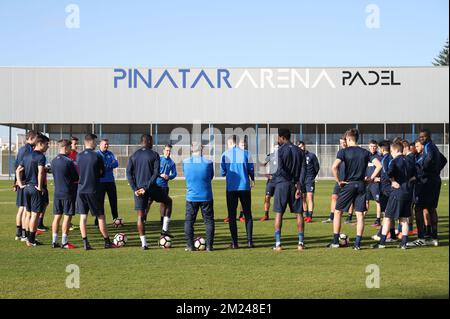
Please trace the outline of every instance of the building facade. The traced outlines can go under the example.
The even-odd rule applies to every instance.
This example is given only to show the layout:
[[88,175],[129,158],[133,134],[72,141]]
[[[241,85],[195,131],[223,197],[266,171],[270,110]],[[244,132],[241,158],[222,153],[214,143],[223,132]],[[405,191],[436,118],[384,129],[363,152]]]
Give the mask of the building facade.
[[[433,133],[433,139],[448,158],[449,110],[448,67],[374,68],[122,68],[30,68],[1,67],[0,72],[0,124],[16,128],[34,129],[47,133],[53,141],[74,135],[81,137],[90,131],[108,139],[121,163],[116,175],[122,178],[128,156],[137,146],[141,133],[151,133],[159,150],[165,144],[174,144],[174,157],[180,162],[189,152],[188,146],[193,139],[201,139],[205,147],[205,155],[212,157],[218,163],[228,135],[235,134],[245,139],[257,165],[259,174],[263,175],[265,156],[272,150],[278,127],[288,127],[293,135],[292,140],[305,140],[309,149],[318,154],[322,165],[321,177],[331,177],[330,167],[336,153],[339,138],[346,129],[357,126],[361,134],[360,143],[365,144],[372,139],[378,140],[400,136],[413,141],[421,128],[428,127]],[[16,155],[10,150],[2,152],[1,174],[10,174],[11,158]],[[448,168],[443,175],[448,176]]]

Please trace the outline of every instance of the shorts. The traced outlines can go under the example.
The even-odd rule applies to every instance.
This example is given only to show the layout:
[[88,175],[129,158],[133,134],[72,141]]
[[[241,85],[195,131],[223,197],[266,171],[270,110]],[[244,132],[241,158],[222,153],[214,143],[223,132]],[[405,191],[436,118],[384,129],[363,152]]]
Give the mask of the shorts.
[[28,212],[41,213],[42,213],[45,207],[45,199],[43,193],[38,191],[35,187],[34,185],[28,185],[23,189],[24,193],[24,204]]
[[336,204],[336,210],[343,212],[349,211],[351,205],[354,204],[354,212],[363,212],[367,210],[366,205],[366,190],[365,185],[363,181],[358,181],[356,182],[350,182],[342,187],[338,195],[338,198]]
[[381,192],[380,195],[379,200],[381,211],[382,212],[384,213],[386,211],[387,205],[389,198],[389,194],[387,194],[383,192]]
[[104,208],[103,203],[100,202],[99,198],[97,193],[79,193],[77,194],[76,203],[76,211],[80,214],[84,215],[89,213],[88,212],[90,211],[92,216],[100,216],[104,215]]
[[314,193],[315,191],[315,180],[306,180],[304,187],[303,185],[302,193]]
[[411,201],[409,200],[401,200],[397,199],[395,195],[391,195],[393,196],[389,196],[389,198],[386,209],[385,213],[385,217],[396,220],[396,219],[401,218],[406,218],[411,217]]
[[140,210],[144,211],[148,209],[149,207],[149,201],[155,201],[159,203],[167,203],[169,200],[168,192],[169,194],[169,188],[164,187],[160,187],[155,185],[145,192],[143,196],[138,196],[134,195],[135,207],[136,211]]
[[24,189],[24,188],[17,187],[16,192],[16,204],[17,208],[21,207],[25,207]]
[[334,186],[332,194],[334,195],[338,195],[341,189],[341,188],[338,183],[335,183],[335,186]]
[[274,195],[275,188],[275,184],[272,179],[268,179],[266,185],[265,195],[268,196],[273,197]]
[[284,214],[285,211],[288,205],[292,214],[294,213],[298,214],[303,212],[302,201],[301,197],[297,199],[295,198],[296,188],[295,184],[291,182],[280,182],[275,185],[274,200],[273,211],[276,213],[280,213]]
[[54,199],[53,208],[53,214],[55,215],[59,215],[63,214],[67,216],[74,216],[75,214],[75,206],[76,200],[75,198],[73,199]]
[[43,188],[43,192],[42,194],[43,198],[43,202],[44,206],[43,209],[45,210],[49,203],[49,195],[48,191],[47,186],[44,186]]
[[366,192],[366,200],[368,201],[373,200],[377,202],[377,204],[380,200],[380,187],[379,183],[369,183],[371,184],[367,185]]
[[437,208],[439,200],[440,193],[441,187],[441,178],[434,180],[429,180],[425,183],[416,183],[414,191],[414,202],[418,207],[431,208]]

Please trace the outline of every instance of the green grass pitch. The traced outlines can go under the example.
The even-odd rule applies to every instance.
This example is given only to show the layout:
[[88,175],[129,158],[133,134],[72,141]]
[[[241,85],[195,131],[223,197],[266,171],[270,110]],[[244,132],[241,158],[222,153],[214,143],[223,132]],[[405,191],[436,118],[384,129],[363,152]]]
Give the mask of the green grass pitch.
[[[159,236],[159,206],[152,206],[147,225],[147,237],[152,249],[141,251],[136,229],[136,218],[133,208],[132,192],[125,181],[118,182],[119,211],[126,223],[122,229],[129,237],[126,247],[119,249],[103,250],[101,237],[93,226],[93,218],[89,217],[89,232],[90,240],[96,250],[86,252],[82,249],[69,250],[51,249],[51,231],[38,237],[46,245],[30,248],[20,241],[14,241],[15,227],[15,194],[10,189],[11,181],[0,181],[0,273],[1,279],[0,298],[254,298],[449,298],[448,199],[448,181],[443,182],[439,209],[440,223],[440,246],[411,249],[405,251],[392,247],[382,250],[372,250],[370,237],[376,231],[371,225],[374,218],[373,204],[368,215],[362,251],[354,251],[350,248],[332,249],[324,248],[331,238],[331,225],[319,223],[328,216],[330,195],[334,184],[330,181],[317,181],[315,222],[306,225],[305,240],[307,249],[300,253],[296,248],[297,238],[295,220],[290,213],[286,213],[282,232],[283,252],[272,252],[273,238],[273,219],[267,222],[259,222],[263,209],[264,181],[258,181],[253,191],[254,239],[257,249],[226,250],[230,240],[228,225],[222,221],[226,216],[224,181],[214,181],[214,192],[216,225],[215,252],[185,252],[183,232],[185,196],[185,185],[181,179],[171,182],[171,195],[174,199],[173,220],[170,229],[175,236],[172,249],[166,250],[156,247]],[[80,289],[66,289],[66,267],[69,263],[80,266]],[[377,264],[380,270],[381,287],[372,289],[366,288],[366,267],[370,264]],[[200,213],[196,225],[196,235],[205,235]],[[353,239],[355,234],[355,226],[343,225],[343,231]],[[80,247],[81,241],[78,229],[71,234],[71,241]],[[243,223],[238,222],[241,244],[245,245],[245,232]],[[50,226],[52,218],[51,201],[45,223]],[[111,223],[109,208],[106,200],[107,218]],[[109,227],[112,236],[119,231]],[[52,199],[52,186],[50,185],[50,199]],[[78,216],[73,220],[78,225]]]

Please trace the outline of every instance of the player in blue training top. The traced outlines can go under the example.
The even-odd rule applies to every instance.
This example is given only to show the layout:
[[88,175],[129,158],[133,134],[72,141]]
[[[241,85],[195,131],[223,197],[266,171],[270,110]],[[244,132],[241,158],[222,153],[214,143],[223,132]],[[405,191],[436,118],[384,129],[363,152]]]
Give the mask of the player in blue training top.
[[280,128],[278,131],[278,140],[279,146],[278,151],[277,170],[272,178],[275,184],[273,212],[275,213],[275,221],[274,225],[275,231],[275,246],[272,248],[276,251],[282,251],[281,240],[282,219],[288,205],[292,214],[296,214],[298,237],[298,250],[305,250],[304,239],[304,223],[301,194],[302,185],[305,181],[306,161],[303,152],[295,145],[290,142],[291,133],[288,129]]
[[[53,211],[54,217],[52,225],[52,247],[55,248],[60,247],[66,249],[77,248],[67,240],[72,218],[75,214],[76,190],[77,190],[76,183],[79,178],[74,162],[67,156],[71,153],[71,142],[66,139],[58,140],[59,154],[52,160],[51,164],[54,186],[54,190]],[[58,242],[58,233],[62,215],[64,215],[62,226],[62,237],[61,246]]]
[[48,148],[49,139],[43,135],[38,135],[35,142],[35,147],[33,152],[25,154],[23,158],[20,162],[16,171],[17,182],[19,187],[24,190],[24,197],[25,209],[30,216],[27,220],[27,226],[28,230],[26,242],[27,246],[35,246],[40,244],[36,239],[36,234],[39,215],[45,210],[45,204],[44,185],[46,177],[46,171],[45,167],[46,163],[46,158],[44,154]]
[[[164,147],[163,154],[160,158],[160,170],[159,175],[156,180],[156,185],[161,188],[161,190],[169,195],[169,181],[174,179],[177,175],[176,165],[171,156],[172,145],[166,144]],[[171,219],[171,212],[166,205],[160,203],[160,208],[161,224],[162,228],[161,235],[163,236],[167,236],[172,238],[173,236],[169,231],[169,226]],[[147,213],[150,208],[152,201],[150,201],[149,207]]]
[[[367,209],[364,213],[366,214],[369,209],[370,201],[375,201],[376,207],[376,218],[372,226],[377,227],[381,227],[381,217],[380,194],[380,188],[379,179],[375,178],[374,182],[369,182],[366,189],[366,209]],[[371,177],[375,169],[375,167],[372,162],[375,157],[381,162],[381,157],[378,152],[378,143],[374,140],[370,140],[368,146],[370,154],[371,154],[370,161],[366,170],[366,177],[369,178]]]
[[183,173],[185,177],[187,191],[186,194],[185,233],[186,245],[186,251],[192,251],[194,238],[194,226],[199,208],[202,214],[206,230],[206,251],[213,251],[214,234],[215,230],[214,218],[213,195],[211,182],[214,176],[213,162],[207,159],[202,156],[202,148],[201,144],[197,142],[193,142],[191,148],[192,156],[183,161]]
[[254,185],[254,165],[252,162],[248,151],[243,150],[236,145],[237,139],[235,134],[227,138],[228,150],[223,153],[221,159],[221,175],[226,177],[226,196],[230,231],[232,241],[229,248],[235,249],[238,248],[238,236],[236,220],[238,201],[240,201],[245,218],[246,231],[247,235],[247,247],[251,248],[254,247],[253,240],[253,222],[251,208],[251,189]]
[[[348,210],[353,203],[357,218],[357,223],[356,240],[352,249],[359,250],[364,229],[364,216],[363,212],[366,211],[366,207],[365,194],[366,190],[365,181],[373,182],[381,170],[381,164],[379,160],[375,158],[372,161],[376,168],[371,176],[367,179],[365,176],[367,165],[370,161],[370,152],[358,146],[357,142],[359,138],[359,133],[357,129],[350,129],[345,134],[347,144],[347,148],[343,149],[338,152],[337,157],[332,167],[333,175],[341,187],[338,197],[336,205],[335,217],[333,221],[333,239],[329,247],[334,248],[338,248],[341,225],[341,220],[342,212]],[[339,166],[341,162],[345,162],[345,176],[339,176]]]
[[99,199],[103,206],[107,194],[110,205],[113,222],[119,218],[118,209],[117,191],[114,174],[113,170],[119,166],[119,162],[111,151],[109,151],[109,139],[103,138],[100,143],[99,148],[96,152],[102,157],[104,164],[104,176],[100,178]]
[[411,215],[412,186],[411,182],[415,179],[415,167],[408,164],[403,152],[403,145],[402,141],[397,141],[391,145],[391,150],[392,160],[388,163],[387,174],[391,181],[391,190],[385,212],[385,216],[382,229],[380,242],[372,247],[377,248],[385,248],[388,230],[391,228],[390,224],[398,218],[402,227],[402,241],[400,246],[402,249],[406,249],[409,229],[409,224],[408,220]]
[[304,215],[304,219],[306,223],[312,222],[314,207],[315,180],[320,170],[320,165],[316,155],[306,149],[306,144],[302,141],[298,141],[297,145],[304,153],[306,164],[305,181],[302,191],[302,196]]
[[[16,193],[16,205],[18,209],[16,216],[16,234],[15,239],[20,240],[25,242],[27,238],[26,233],[27,230],[26,227],[27,222],[24,198],[24,190],[18,186],[17,181],[15,177],[13,189]],[[19,148],[15,162],[15,169],[17,169],[20,163],[23,159],[25,155],[33,152],[33,148],[38,134],[35,130],[31,130],[26,133],[26,144],[20,148]],[[22,174],[23,170],[19,173]]]
[[157,152],[152,150],[153,144],[153,137],[144,133],[141,137],[141,148],[136,151],[129,159],[127,167],[127,179],[134,193],[135,208],[138,216],[137,226],[141,242],[142,248],[147,251],[148,247],[145,234],[145,216],[149,206],[150,200],[162,203],[167,209],[171,210],[172,204],[172,200],[162,188],[156,185],[157,178],[160,174],[160,157]]
[[110,240],[106,224],[104,212],[104,206],[99,197],[100,182],[100,178],[104,176],[104,163],[102,157],[95,150],[97,144],[96,142],[97,136],[94,134],[86,134],[84,140],[85,149],[77,155],[77,160],[79,175],[79,180],[76,203],[76,209],[80,216],[80,230],[85,250],[91,250],[92,248],[88,240],[86,227],[87,221],[87,215],[90,211],[92,215],[98,219],[98,227],[104,239],[104,248],[117,248]]

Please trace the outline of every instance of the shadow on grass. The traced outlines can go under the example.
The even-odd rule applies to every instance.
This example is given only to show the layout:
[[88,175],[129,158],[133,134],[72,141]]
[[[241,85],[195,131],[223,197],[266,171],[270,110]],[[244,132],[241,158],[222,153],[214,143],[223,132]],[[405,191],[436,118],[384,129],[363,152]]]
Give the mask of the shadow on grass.
[[[228,223],[224,223],[223,219],[215,219],[215,231],[214,246],[215,250],[224,250],[223,246],[227,247],[231,242],[231,238]],[[138,233],[136,223],[129,222],[118,228],[108,225],[108,230],[112,239],[116,233],[124,233],[128,236],[127,247],[140,246],[140,242]],[[316,235],[308,236],[308,227],[314,227],[314,223],[307,225],[305,235],[305,242],[307,246],[315,246],[310,249],[318,249],[325,248],[332,240],[331,228],[329,233],[318,236]],[[173,247],[184,247],[185,243],[184,232],[184,220],[172,220],[170,226],[170,231],[173,235]],[[147,221],[145,228],[148,242],[152,246],[157,245],[161,230],[161,223],[158,221]],[[266,235],[257,234],[252,237],[256,248],[269,248],[274,246],[274,235],[271,233]],[[88,231],[90,242],[94,244],[103,243],[103,239],[95,225],[88,225]],[[245,227],[244,223],[237,221],[239,233],[239,242],[243,248],[246,242]],[[294,235],[282,236],[283,245],[297,245],[298,241],[298,237]],[[195,227],[196,232],[194,237],[198,235],[204,236],[204,225],[201,217],[196,220]],[[448,232],[442,232],[443,225],[440,234],[439,246],[449,246],[448,236],[442,238],[443,235],[448,235]],[[366,229],[366,236],[363,237],[363,247],[375,242],[370,238],[369,229]],[[284,219],[295,219],[295,217],[288,216]],[[448,220],[448,217],[444,217],[439,221]],[[268,223],[274,223],[271,219]],[[255,224],[260,221],[254,220]],[[392,244],[393,248],[397,244]],[[431,247],[422,247],[425,248],[433,248]]]

